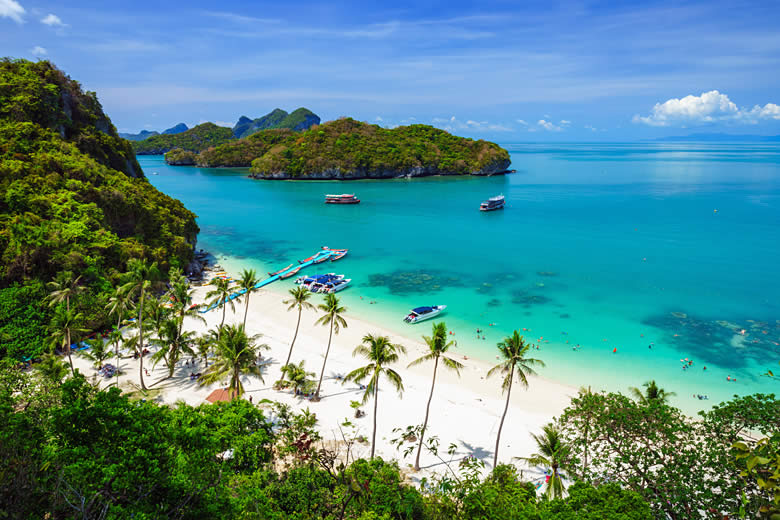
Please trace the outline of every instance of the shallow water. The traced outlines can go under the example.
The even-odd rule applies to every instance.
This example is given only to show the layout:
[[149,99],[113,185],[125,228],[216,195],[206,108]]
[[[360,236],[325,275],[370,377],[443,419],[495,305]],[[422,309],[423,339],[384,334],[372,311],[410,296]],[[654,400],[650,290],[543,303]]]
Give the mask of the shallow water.
[[[265,273],[311,255],[323,245],[351,250],[338,264],[323,264],[321,271],[335,270],[353,279],[353,287],[339,293],[348,308],[388,328],[415,337],[429,332],[430,324],[407,326],[400,319],[411,306],[447,304],[444,318],[465,354],[493,360],[496,342],[516,328],[541,347],[534,354],[547,363],[543,376],[572,385],[625,391],[652,378],[668,390],[678,392],[673,402],[690,413],[736,394],[777,391],[780,385],[760,375],[780,360],[780,147],[773,145],[707,145],[687,144],[604,144],[508,145],[517,174],[487,178],[435,178],[381,181],[253,181],[241,170],[168,167],[159,155],[138,157],[150,181],[164,192],[181,200],[199,216],[199,246],[224,257],[223,266],[253,265]],[[324,193],[355,192],[363,201],[355,206],[323,205]],[[505,211],[479,213],[479,201],[500,192],[508,198]],[[275,291],[286,290],[291,280],[269,286]],[[709,401],[696,400],[691,394],[708,394]],[[694,362],[687,370],[681,369],[685,358]]]

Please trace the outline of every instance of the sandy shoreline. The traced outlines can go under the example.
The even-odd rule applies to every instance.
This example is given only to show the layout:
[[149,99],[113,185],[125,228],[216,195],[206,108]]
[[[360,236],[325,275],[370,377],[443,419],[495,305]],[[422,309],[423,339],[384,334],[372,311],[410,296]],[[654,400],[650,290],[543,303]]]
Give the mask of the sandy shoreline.
[[[348,327],[334,336],[322,386],[320,402],[314,402],[272,389],[272,383],[280,378],[280,369],[287,356],[297,320],[297,310],[288,312],[282,301],[287,296],[263,289],[251,296],[247,322],[247,333],[263,335],[260,341],[271,346],[265,353],[264,383],[253,377],[244,378],[247,399],[251,396],[255,404],[264,399],[287,403],[297,410],[308,408],[317,415],[319,428],[325,440],[340,439],[339,425],[347,419],[357,426],[357,433],[371,438],[373,403],[362,407],[366,416],[356,420],[349,402],[362,399],[362,392],[355,383],[342,384],[338,377],[364,364],[361,358],[352,358],[352,352],[366,333],[386,335],[394,342],[404,345],[408,351],[394,367],[402,376],[405,390],[401,397],[388,387],[380,387],[377,440],[377,454],[387,459],[397,458],[402,468],[414,462],[414,455],[405,458],[389,441],[396,436],[392,430],[422,423],[430,388],[433,363],[407,369],[408,364],[426,351],[420,336],[430,334],[431,322],[409,326],[409,335],[401,336],[359,318],[360,309],[349,308],[346,317]],[[450,354],[466,366],[460,375],[439,369],[427,436],[439,436],[443,452],[450,443],[458,445],[458,456],[474,456],[492,465],[496,433],[505,401],[500,390],[500,377],[485,378],[492,363],[464,356],[456,347]],[[537,377],[531,377],[527,391],[516,384],[513,388],[510,409],[503,430],[499,458],[500,462],[511,462],[513,457],[527,456],[536,450],[530,434],[536,433],[567,406],[578,389]],[[328,328],[314,324],[319,315],[316,311],[304,310],[291,362],[305,361],[306,369],[319,375],[328,339]],[[181,400],[193,405],[201,404],[218,385],[203,387],[189,379],[192,368],[181,364],[173,378],[153,386],[162,390],[158,400],[170,404]],[[207,325],[189,319],[185,324],[186,328],[202,333],[219,324],[222,313],[221,308],[204,314]],[[122,359],[122,386],[126,388],[129,382],[138,383],[138,360]],[[433,455],[423,453],[421,464],[423,472],[417,476],[444,469]],[[161,362],[154,370],[146,357],[151,376],[146,378],[147,386],[166,376],[168,371]],[[228,307],[226,323],[241,323],[245,307],[242,301],[232,313]],[[95,373],[87,360],[74,356],[74,361],[84,374]],[[195,288],[196,302],[202,302],[208,287]],[[369,456],[370,445],[358,445],[357,456]],[[319,304],[323,295],[313,295],[312,303]],[[198,370],[204,371],[201,360]]]

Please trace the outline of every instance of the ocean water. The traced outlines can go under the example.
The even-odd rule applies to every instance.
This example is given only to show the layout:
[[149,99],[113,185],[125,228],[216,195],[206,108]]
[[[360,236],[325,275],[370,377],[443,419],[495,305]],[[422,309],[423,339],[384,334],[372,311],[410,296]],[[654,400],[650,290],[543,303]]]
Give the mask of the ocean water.
[[[691,414],[737,394],[780,391],[780,384],[760,375],[780,361],[780,148],[776,145],[682,144],[508,144],[516,174],[486,178],[435,178],[371,181],[255,181],[242,170],[168,167],[159,155],[138,158],[152,184],[181,201],[199,216],[199,246],[216,254],[230,271],[251,265],[261,272],[273,271],[311,255],[322,246],[351,250],[341,262],[308,269],[306,273],[337,271],[353,279],[353,286],[339,294],[349,311],[413,338],[430,332],[430,322],[409,326],[401,320],[410,307],[446,303],[447,311],[442,316],[463,354],[494,361],[497,342],[516,328],[540,348],[533,353],[546,363],[542,376],[571,385],[623,391],[652,379],[676,395],[672,402]],[[355,192],[363,202],[353,206],[324,205],[324,193]],[[502,193],[508,198],[506,210],[488,213],[477,211],[481,200]],[[268,288],[285,292],[293,281],[280,281]]]

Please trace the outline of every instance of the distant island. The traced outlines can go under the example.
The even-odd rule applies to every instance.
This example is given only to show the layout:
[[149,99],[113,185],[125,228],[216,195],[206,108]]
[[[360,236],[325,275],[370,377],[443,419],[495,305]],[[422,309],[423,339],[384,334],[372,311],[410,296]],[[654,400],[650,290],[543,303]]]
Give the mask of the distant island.
[[426,125],[413,125],[388,129],[346,118],[311,127],[302,133],[287,129],[260,130],[243,139],[228,141],[195,154],[191,148],[174,149],[165,154],[166,161],[173,165],[196,165],[206,167],[251,167],[251,177],[261,179],[345,179],[413,177],[437,175],[488,175],[506,173],[510,163],[509,153],[495,143],[454,136],[445,131]]
[[118,136],[131,141],[140,141],[156,135],[165,134],[177,134],[188,130],[188,126],[184,123],[180,123],[161,132],[153,131],[143,130],[136,134],[126,133],[119,133]]
[[201,124],[189,129],[182,123],[171,129],[165,131],[161,134],[147,132],[146,136],[139,139],[132,139],[132,137],[139,137],[143,134],[123,134],[131,136],[126,138],[134,141],[133,147],[137,155],[158,155],[163,154],[175,148],[197,153],[210,147],[214,147],[235,140],[247,137],[261,130],[276,129],[287,129],[295,131],[305,130],[320,122],[320,118],[308,109],[301,107],[289,113],[278,108],[260,118],[252,119],[246,116],[241,116],[233,128],[222,127],[210,122]]
[[767,142],[771,142],[775,143],[780,142],[780,135],[769,136],[742,134],[708,133],[699,133],[695,134],[690,134],[686,136],[671,136],[654,139],[655,142],[720,142],[724,143],[747,142],[758,143]]

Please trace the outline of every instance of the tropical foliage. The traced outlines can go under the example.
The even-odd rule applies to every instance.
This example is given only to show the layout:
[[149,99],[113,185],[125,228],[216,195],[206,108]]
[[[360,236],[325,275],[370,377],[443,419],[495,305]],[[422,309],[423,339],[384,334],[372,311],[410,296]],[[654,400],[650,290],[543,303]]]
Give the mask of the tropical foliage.
[[228,325],[221,329],[222,333],[215,346],[216,361],[206,371],[200,381],[202,385],[206,385],[223,381],[226,377],[228,381],[227,388],[235,399],[244,394],[244,387],[241,379],[243,375],[252,375],[263,381],[262,367],[257,363],[260,351],[270,348],[265,344],[258,344],[259,335],[247,336],[243,325]]
[[74,311],[84,315],[84,327],[94,330],[108,324],[103,305],[131,258],[147,258],[157,262],[165,273],[172,266],[184,266],[191,258],[197,228],[193,215],[179,202],[157,191],[144,177],[128,141],[120,139],[93,92],[84,92],[80,85],[48,62],[4,59],[0,61],[0,330],[12,339],[3,343],[0,354],[21,359],[38,356],[46,351],[40,332],[56,310],[42,308],[39,296],[46,284],[66,270],[81,277],[80,285],[85,288]]
[[222,127],[210,122],[206,122],[180,133],[155,135],[141,141],[132,141],[132,147],[136,154],[143,155],[156,155],[163,154],[175,148],[191,152],[198,152],[227,142],[233,139],[232,129],[226,127]]

